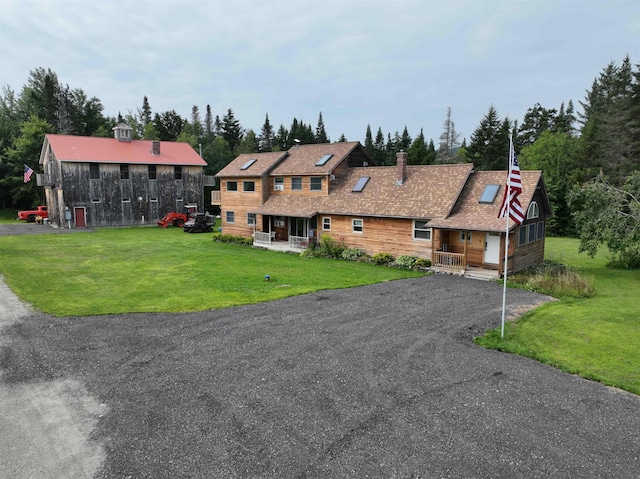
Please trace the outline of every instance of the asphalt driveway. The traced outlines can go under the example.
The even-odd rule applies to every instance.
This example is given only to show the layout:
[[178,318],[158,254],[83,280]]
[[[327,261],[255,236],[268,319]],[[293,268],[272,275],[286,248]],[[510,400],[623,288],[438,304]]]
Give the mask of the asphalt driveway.
[[[638,478],[640,469],[640,398],[554,369],[525,358],[483,349],[473,344],[471,337],[499,324],[502,290],[498,284],[442,275],[343,290],[327,291],[262,304],[190,314],[143,314],[59,319],[25,310],[16,318],[6,320],[0,335],[0,388],[11,401],[0,416],[0,430],[10,425],[28,449],[34,437],[53,445],[62,426],[75,427],[55,453],[70,460],[74,467],[57,464],[51,471],[64,471],[64,477],[87,477],[88,472],[107,478],[448,478]],[[14,450],[11,437],[0,433],[0,470],[22,477],[60,477],[45,468],[45,454],[34,454],[20,463],[5,454]],[[547,298],[526,291],[508,290],[509,314],[517,315]],[[19,401],[8,393],[27,390],[27,397],[50,400],[36,407],[34,423],[20,424]],[[64,413],[63,425],[28,427],[59,414],[46,411],[53,406]]]

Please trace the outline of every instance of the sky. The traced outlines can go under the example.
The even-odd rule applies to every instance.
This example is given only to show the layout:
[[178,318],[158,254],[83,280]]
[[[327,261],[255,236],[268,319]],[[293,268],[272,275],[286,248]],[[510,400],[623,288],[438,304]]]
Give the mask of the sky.
[[380,127],[385,135],[407,130],[413,139],[423,129],[426,140],[433,139],[437,147],[449,107],[456,132],[468,140],[492,104],[500,117],[521,121],[527,110],[539,102],[544,108],[556,108],[572,99],[577,110],[593,82],[611,61],[619,65],[628,54],[633,65],[640,64],[640,0],[491,0],[385,0],[298,1],[268,0],[129,0],[0,0],[0,86],[19,92],[27,82],[31,71],[39,67],[54,71],[62,83],[101,100],[106,116],[138,112],[146,95],[153,113],[174,110],[187,120],[196,104],[203,120],[207,104],[221,119],[230,107],[243,128],[260,133],[266,114],[276,130],[282,123],[288,129],[294,117],[315,128],[321,111],[328,136],[335,142],[343,133],[349,141],[364,141],[367,124],[375,134]]

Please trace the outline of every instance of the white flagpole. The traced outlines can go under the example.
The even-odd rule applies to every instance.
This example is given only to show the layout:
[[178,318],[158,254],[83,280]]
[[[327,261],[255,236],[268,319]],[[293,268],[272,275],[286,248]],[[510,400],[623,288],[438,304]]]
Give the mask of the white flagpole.
[[513,148],[512,135],[510,132],[510,142],[508,158],[508,168],[507,191],[507,196],[506,198],[507,202],[505,234],[505,249],[504,258],[503,281],[502,315],[501,318],[501,338],[504,338],[505,317],[506,307],[506,296],[507,280],[508,258],[509,234],[510,203],[511,205],[511,182],[512,160],[512,154]]

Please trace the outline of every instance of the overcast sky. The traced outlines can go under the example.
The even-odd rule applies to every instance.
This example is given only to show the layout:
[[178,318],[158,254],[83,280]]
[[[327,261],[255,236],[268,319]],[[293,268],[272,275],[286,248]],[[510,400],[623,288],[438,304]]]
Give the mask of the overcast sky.
[[476,1],[345,0],[339,1],[254,1],[134,0],[130,1],[0,0],[0,84],[19,92],[35,67],[51,68],[61,82],[100,99],[106,116],[136,112],[146,94],[153,113],[174,110],[188,119],[193,105],[198,105],[203,120],[207,103],[220,118],[231,107],[243,127],[259,133],[267,112],[275,129],[283,123],[288,129],[294,116],[315,128],[320,111],[332,142],[344,133],[349,140],[364,141],[367,124],[385,134],[403,130],[406,125],[412,138],[423,128],[426,140],[433,139],[437,146],[448,106],[457,131],[467,140],[493,103],[500,117],[521,120],[527,109],[537,103],[552,109],[572,99],[577,107],[600,72],[612,61],[619,65],[627,53],[634,64],[640,63],[640,0]]

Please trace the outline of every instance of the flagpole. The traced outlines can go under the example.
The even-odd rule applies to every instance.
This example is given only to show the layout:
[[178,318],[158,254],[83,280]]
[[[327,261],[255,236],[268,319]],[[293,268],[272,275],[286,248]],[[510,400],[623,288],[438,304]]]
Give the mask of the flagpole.
[[506,307],[506,296],[507,280],[508,258],[509,232],[509,224],[511,200],[511,180],[510,182],[512,167],[512,152],[513,148],[512,133],[509,138],[510,141],[508,159],[508,166],[507,197],[506,195],[507,203],[505,234],[505,250],[504,257],[503,280],[503,293],[502,304],[501,327],[501,338],[504,338],[505,319]]

